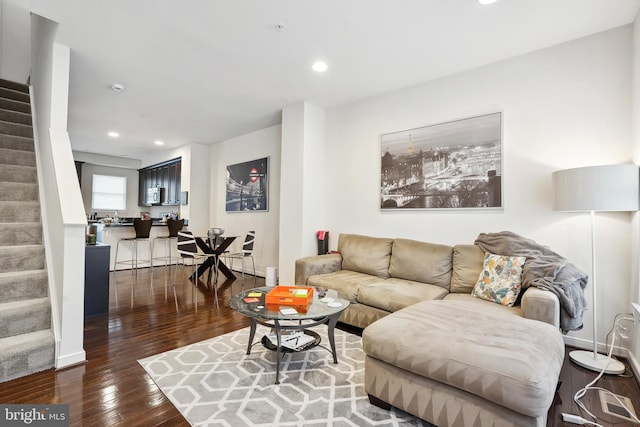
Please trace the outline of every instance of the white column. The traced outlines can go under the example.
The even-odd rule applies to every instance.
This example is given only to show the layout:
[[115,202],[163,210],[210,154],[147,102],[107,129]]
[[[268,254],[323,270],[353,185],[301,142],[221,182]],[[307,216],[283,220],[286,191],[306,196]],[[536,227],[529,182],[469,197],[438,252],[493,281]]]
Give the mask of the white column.
[[324,177],[325,171],[325,112],[309,103],[303,102],[284,108],[282,115],[282,127],[280,193],[280,234],[279,257],[279,283],[293,285],[296,259],[305,256],[315,255],[317,251],[315,232],[324,227],[325,205]]

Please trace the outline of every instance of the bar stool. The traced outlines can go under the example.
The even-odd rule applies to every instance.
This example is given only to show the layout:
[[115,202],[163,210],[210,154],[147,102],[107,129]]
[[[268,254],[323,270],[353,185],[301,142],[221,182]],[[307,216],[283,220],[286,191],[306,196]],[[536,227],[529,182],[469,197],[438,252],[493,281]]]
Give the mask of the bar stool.
[[[167,221],[167,226],[170,233],[166,236],[158,236],[153,239],[151,245],[151,260],[152,268],[154,260],[160,261],[167,265],[171,266],[173,258],[172,255],[172,247],[171,242],[176,240],[179,232],[184,227],[184,219],[177,220],[169,219]],[[154,257],[156,247],[158,243],[164,243],[164,256],[158,256]]]
[[[143,220],[136,217],[133,221],[133,225],[135,232],[135,237],[122,238],[117,241],[114,262],[114,273],[118,264],[124,264],[131,265],[131,269],[136,269],[139,267],[139,263],[147,263],[151,265],[151,260],[144,259],[140,260],[138,258],[138,242],[147,242],[149,245],[149,253],[151,253],[151,243],[149,237],[152,224],[152,220]],[[120,243],[131,244],[131,260],[118,260],[118,254]]]

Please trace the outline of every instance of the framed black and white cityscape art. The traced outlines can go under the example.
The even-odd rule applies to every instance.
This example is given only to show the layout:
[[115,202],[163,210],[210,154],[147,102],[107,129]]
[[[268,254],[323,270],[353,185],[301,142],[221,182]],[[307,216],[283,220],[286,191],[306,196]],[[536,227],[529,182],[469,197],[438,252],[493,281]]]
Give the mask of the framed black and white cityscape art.
[[269,157],[259,159],[227,166],[226,171],[226,212],[245,212],[268,211],[268,167]]
[[381,156],[380,209],[385,210],[428,209],[491,209],[502,208],[502,113],[498,112],[428,126],[381,135]]

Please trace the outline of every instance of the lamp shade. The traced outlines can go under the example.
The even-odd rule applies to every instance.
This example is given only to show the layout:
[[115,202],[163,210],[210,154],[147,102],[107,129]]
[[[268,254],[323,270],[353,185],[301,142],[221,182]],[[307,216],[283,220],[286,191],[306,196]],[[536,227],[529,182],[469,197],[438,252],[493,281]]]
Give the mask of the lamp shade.
[[553,210],[560,211],[636,211],[640,209],[639,184],[639,169],[637,165],[631,164],[620,164],[618,165],[607,165],[576,168],[557,171],[552,174],[554,193],[554,199]]

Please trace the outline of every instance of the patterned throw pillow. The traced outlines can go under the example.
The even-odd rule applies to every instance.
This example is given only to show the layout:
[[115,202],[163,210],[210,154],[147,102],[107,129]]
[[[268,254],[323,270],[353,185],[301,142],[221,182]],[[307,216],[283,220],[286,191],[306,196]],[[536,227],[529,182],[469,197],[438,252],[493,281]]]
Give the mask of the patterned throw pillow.
[[495,302],[507,306],[513,306],[517,298],[521,288],[521,283],[522,269],[526,259],[525,257],[515,257],[496,255],[487,253],[484,258],[483,269],[475,286],[472,292],[472,296]]

